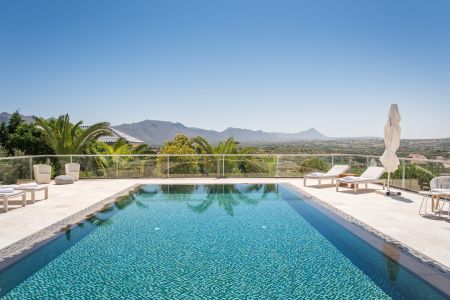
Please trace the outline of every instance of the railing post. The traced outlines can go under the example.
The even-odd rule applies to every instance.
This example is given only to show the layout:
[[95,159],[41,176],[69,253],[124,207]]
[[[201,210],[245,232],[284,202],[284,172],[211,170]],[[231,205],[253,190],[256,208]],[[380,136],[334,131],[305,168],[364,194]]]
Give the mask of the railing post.
[[406,175],[405,162],[403,159],[402,164],[402,181],[401,185],[404,190],[405,188],[405,179]]
[[168,154],[167,159],[167,177],[170,177],[170,157]]
[[71,154],[70,157],[70,163],[73,163],[73,158]]
[[32,157],[30,157],[29,161],[30,165],[29,169],[30,173],[30,180],[33,180],[33,170],[32,161]]
[[334,167],[334,157],[335,156],[331,155],[331,166]]
[[217,178],[220,178],[220,160],[218,156],[216,157],[217,159]]
[[224,177],[225,171],[225,155],[223,155],[222,158],[222,176],[224,179],[225,175]]
[[279,159],[280,155],[277,155],[276,158],[276,176],[278,179],[279,175]]
[[118,173],[119,161],[119,157],[115,156],[115,178],[118,178]]

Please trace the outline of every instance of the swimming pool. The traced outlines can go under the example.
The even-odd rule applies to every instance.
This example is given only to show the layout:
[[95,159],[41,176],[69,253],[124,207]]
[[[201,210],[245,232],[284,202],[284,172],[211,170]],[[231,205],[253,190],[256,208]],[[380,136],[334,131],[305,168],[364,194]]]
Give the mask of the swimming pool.
[[146,185],[129,197],[117,202],[49,242],[38,247],[17,261],[0,271],[0,296],[4,299],[116,299],[125,297],[129,299],[193,299],[293,298],[438,299],[447,297],[398,263],[395,254],[386,256],[345,228],[344,221],[334,217],[288,186],[271,184],[239,184],[235,185]]

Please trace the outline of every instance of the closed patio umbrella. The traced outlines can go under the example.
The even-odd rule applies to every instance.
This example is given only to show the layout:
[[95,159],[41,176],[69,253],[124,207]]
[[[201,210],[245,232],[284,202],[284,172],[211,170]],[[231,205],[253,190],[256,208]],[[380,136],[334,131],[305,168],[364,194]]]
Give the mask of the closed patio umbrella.
[[397,104],[392,104],[388,115],[388,119],[384,127],[384,140],[386,148],[383,154],[380,158],[380,160],[383,165],[388,173],[388,186],[387,190],[388,194],[392,194],[390,191],[389,180],[390,182],[390,173],[396,171],[400,163],[398,158],[396,152],[399,148],[400,144],[400,140],[401,128],[400,126],[401,116],[400,116]]

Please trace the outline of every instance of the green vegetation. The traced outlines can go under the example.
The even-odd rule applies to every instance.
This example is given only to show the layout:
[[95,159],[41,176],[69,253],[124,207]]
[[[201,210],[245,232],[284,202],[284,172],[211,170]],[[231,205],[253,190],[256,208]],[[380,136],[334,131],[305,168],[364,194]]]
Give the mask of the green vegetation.
[[[45,120],[34,116],[34,122],[25,122],[16,111],[7,123],[0,123],[0,156],[44,155],[38,158],[0,160],[0,181],[7,184],[30,179],[31,164],[46,163],[53,165],[54,176],[64,172],[63,168],[64,164],[71,161],[80,163],[82,177],[99,178],[137,177],[194,176],[270,177],[278,175],[282,177],[298,177],[310,172],[320,171],[325,172],[331,167],[332,161],[331,156],[305,157],[284,155],[277,160],[277,154],[302,153],[313,154],[341,153],[346,154],[381,155],[385,145],[381,139],[342,139],[323,141],[308,141],[270,145],[244,146],[231,137],[215,145],[211,144],[208,140],[200,136],[192,138],[180,134],[172,140],[166,141],[159,151],[162,156],[127,156],[135,154],[157,154],[154,150],[147,145],[133,147],[124,140],[119,140],[113,145],[99,142],[98,137],[111,134],[107,122],[98,123],[85,130],[80,127],[82,122],[72,124],[68,115],[61,116],[56,119]],[[395,186],[403,186],[412,190],[426,189],[432,177],[450,174],[450,164],[423,162],[406,162],[404,171],[406,181],[402,181],[403,175],[403,165],[391,175],[391,183]],[[425,155],[428,159],[450,158],[450,138],[438,140],[402,140],[398,153],[398,157],[406,157],[413,153]],[[347,157],[334,156],[333,164],[348,164],[352,167],[349,172],[359,175],[372,163],[365,157],[353,155]],[[50,157],[50,155],[73,154],[73,158],[65,157]],[[76,155],[96,154],[101,156],[90,157]],[[250,154],[267,154],[259,156]],[[196,154],[207,154],[200,157]]]
[[[34,125],[24,122],[18,112],[16,112],[11,115],[9,122],[0,124],[0,157],[13,156],[17,156],[47,154],[53,154],[53,150],[49,147],[48,147],[42,134]],[[11,160],[0,161],[0,181],[4,184],[15,184],[20,178],[29,178],[30,163],[28,160],[24,161],[21,159],[9,159]]]
[[39,117],[34,117],[36,129],[37,128],[42,131],[46,142],[53,150],[55,154],[80,154],[85,152],[92,142],[96,141],[99,137],[111,135],[111,132],[109,128],[109,123],[105,122],[96,123],[84,130],[80,128],[82,120],[75,124],[71,124],[69,115],[67,114],[61,116],[56,119],[51,119],[47,120]]
[[33,155],[54,154],[53,149],[47,145],[45,138],[41,131],[32,124],[24,122],[19,113],[17,111],[11,115],[9,122],[0,124],[0,145],[3,149],[2,156],[17,156],[18,151],[25,155]]
[[[348,154],[355,154],[381,156],[385,148],[384,141],[380,138],[368,138],[352,139],[341,139],[313,141],[299,141],[287,143],[269,144],[265,144],[255,145],[259,153],[277,154],[280,153],[288,154],[292,153],[323,154],[333,153]],[[418,140],[402,139],[399,150],[397,151],[398,157],[407,157],[413,153],[423,155],[429,159],[450,159],[450,138],[445,139],[430,139]]]
[[301,163],[299,170],[299,171],[304,174],[316,171],[326,172],[330,168],[329,164],[326,160],[319,158],[309,158],[305,160]]
[[[251,173],[254,174],[259,173],[266,174],[272,170],[275,164],[273,157],[263,158],[242,155],[255,153],[256,149],[252,147],[241,147],[238,142],[231,137],[215,146],[211,145],[204,137],[195,137],[191,139],[184,135],[177,135],[174,140],[165,142],[160,150],[159,154],[167,154],[171,157],[158,156],[157,164],[160,175],[170,174],[179,176],[192,175],[198,176],[199,175],[208,176],[212,174],[219,176],[222,174],[229,176],[238,176]],[[195,157],[195,154],[206,154],[210,156]]]
[[[158,169],[160,172],[160,174],[167,174],[167,170],[169,170],[170,174],[191,175],[199,174],[200,169],[199,162],[199,158],[192,156],[175,156],[168,159],[165,157],[158,157],[157,162]],[[177,135],[173,141],[166,141],[160,150],[159,154],[169,154],[188,155],[192,155],[196,154],[193,143],[187,136],[183,135]]]
[[[225,170],[224,173],[236,176],[240,174],[259,173],[265,173],[269,170],[273,169],[274,163],[273,158],[261,158],[246,156],[245,155],[257,153],[257,149],[253,147],[242,147],[233,137],[229,137],[227,140],[220,142],[215,147],[208,142],[205,138],[199,136],[192,139],[192,140],[196,153],[201,154],[209,154],[214,156],[203,158],[203,165],[204,172],[209,173],[208,170],[212,170],[221,168]],[[218,164],[220,168],[216,168]]]
[[[133,177],[138,176],[137,174],[143,174],[148,165],[154,165],[154,158],[139,159],[139,158],[128,156],[113,156],[117,155],[152,154],[156,154],[156,152],[147,145],[144,144],[134,148],[124,139],[121,138],[111,145],[100,142],[95,143],[95,147],[92,147],[92,153],[100,155],[106,155],[95,157],[95,161],[97,166],[97,174],[106,175],[109,177],[116,177],[116,166],[117,168],[117,175],[119,175],[119,171],[122,176],[128,176]],[[136,170],[140,171],[136,174]]]
[[[0,157],[31,155],[44,155],[44,157],[35,158],[31,160],[27,159],[9,159],[0,161],[0,181],[4,184],[13,184],[21,180],[30,180],[30,164],[47,163],[53,166],[54,175],[64,174],[64,164],[71,161],[69,157],[45,157],[45,155],[86,154],[103,154],[108,155],[125,154],[155,154],[156,152],[148,146],[144,144],[134,148],[124,140],[119,140],[115,145],[110,145],[96,141],[99,137],[111,134],[108,123],[102,122],[93,125],[85,129],[80,128],[82,121],[75,124],[71,123],[69,115],[63,115],[55,119],[45,119],[33,116],[34,122],[27,123],[23,120],[18,112],[15,112],[7,123],[0,123]],[[155,158],[138,159],[129,157],[118,158],[106,157],[82,157],[74,156],[72,161],[80,163],[82,177],[118,177],[139,176],[143,174],[152,175],[154,171],[148,171],[150,164],[154,170]]]
[[[0,161],[0,180],[5,184],[15,184],[19,178],[23,178],[29,169],[29,162],[23,162],[22,159],[8,159],[10,160]],[[2,146],[0,146],[0,157],[7,156],[7,150]],[[21,150],[15,149],[14,150],[13,156],[21,156],[25,155]]]

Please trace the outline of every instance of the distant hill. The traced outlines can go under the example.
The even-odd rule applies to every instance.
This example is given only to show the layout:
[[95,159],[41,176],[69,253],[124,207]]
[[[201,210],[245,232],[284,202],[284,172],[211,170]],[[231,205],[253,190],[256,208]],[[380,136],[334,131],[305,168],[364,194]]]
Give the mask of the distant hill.
[[286,133],[258,131],[231,127],[223,131],[210,130],[192,127],[187,127],[180,123],[175,123],[166,121],[147,120],[135,123],[118,125],[114,127],[151,145],[162,145],[164,141],[173,139],[178,134],[184,134],[190,137],[201,136],[207,139],[212,143],[216,143],[229,137],[233,137],[241,143],[271,143],[291,141],[310,140],[325,140],[329,138],[313,128],[295,133]]
[[[1,114],[0,112],[0,123],[6,122],[6,124],[9,120],[11,116],[12,115],[6,112],[2,112]],[[22,119],[23,119],[27,122],[33,122],[33,117],[31,116],[25,116],[21,115]]]

